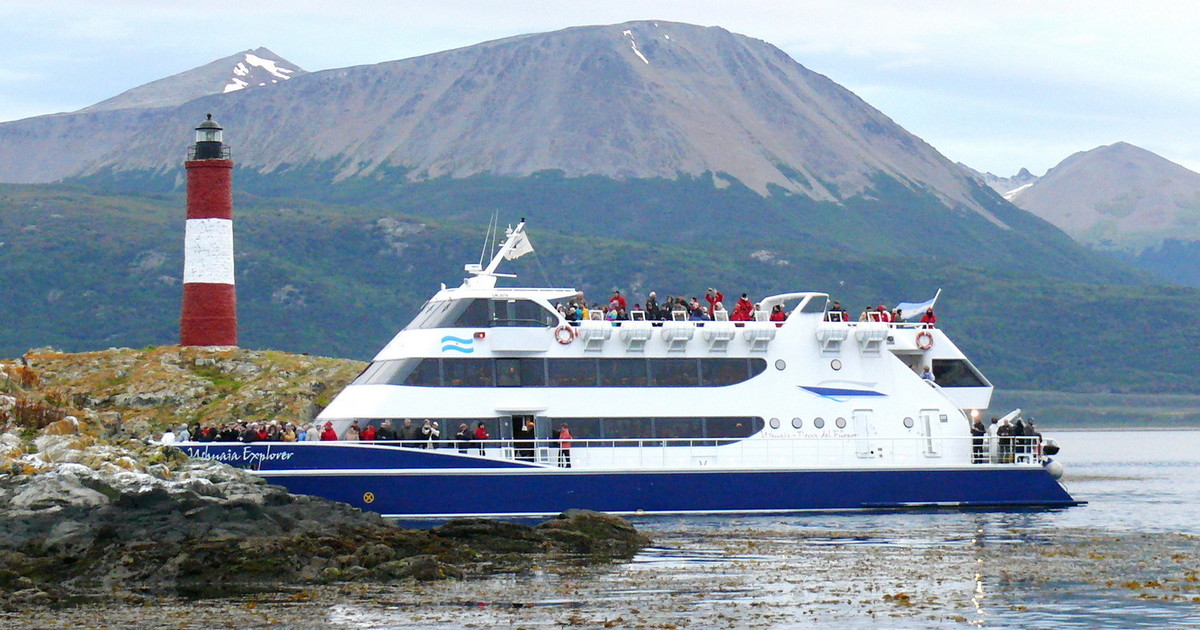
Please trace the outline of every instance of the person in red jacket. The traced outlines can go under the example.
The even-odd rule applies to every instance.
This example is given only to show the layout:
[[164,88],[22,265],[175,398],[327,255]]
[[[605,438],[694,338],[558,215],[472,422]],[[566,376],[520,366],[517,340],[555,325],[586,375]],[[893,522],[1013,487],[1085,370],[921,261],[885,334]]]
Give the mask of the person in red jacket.
[[734,311],[730,316],[730,321],[749,321],[753,319],[753,304],[748,298],[747,294],[744,292],[735,305]]
[[321,435],[321,441],[337,441],[338,439],[337,432],[333,428],[331,423],[327,422],[324,426],[324,429]]
[[613,296],[610,300],[610,305],[614,310],[619,309],[627,310],[627,302],[618,289],[613,291]]
[[718,310],[718,305],[723,303],[724,297],[722,293],[714,288],[709,288],[706,294],[706,300],[709,305],[708,312],[711,318],[715,319],[714,311]]
[[360,433],[360,440],[365,441],[373,441],[376,437],[376,430],[374,426],[369,423]]
[[937,320],[936,316],[932,307],[929,307],[923,315],[920,321],[923,324],[928,328],[934,328]]
[[485,446],[483,441],[489,439],[490,437],[485,427],[485,423],[483,421],[479,421],[475,430],[475,440],[479,442],[479,451],[480,455],[485,455]]

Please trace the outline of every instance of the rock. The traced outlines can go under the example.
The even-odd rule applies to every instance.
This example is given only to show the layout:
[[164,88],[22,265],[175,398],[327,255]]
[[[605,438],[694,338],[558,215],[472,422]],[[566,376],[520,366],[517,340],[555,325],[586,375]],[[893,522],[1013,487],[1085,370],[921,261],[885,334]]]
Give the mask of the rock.
[[449,578],[460,579],[464,576],[464,572],[458,567],[441,561],[433,555],[424,554],[385,563],[378,566],[370,573],[373,578],[384,580],[393,580],[409,578],[419,581],[429,581],[440,580]]

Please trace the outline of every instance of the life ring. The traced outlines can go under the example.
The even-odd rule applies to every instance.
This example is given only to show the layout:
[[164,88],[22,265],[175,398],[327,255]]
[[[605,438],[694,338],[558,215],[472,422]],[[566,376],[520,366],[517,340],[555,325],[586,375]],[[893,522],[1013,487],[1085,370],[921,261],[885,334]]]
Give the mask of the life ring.
[[555,340],[562,345],[566,345],[571,343],[576,335],[573,328],[566,324],[562,324],[555,329],[554,334]]
[[916,335],[915,342],[917,347],[922,350],[928,350],[932,348],[934,344],[933,335],[927,331],[923,330]]

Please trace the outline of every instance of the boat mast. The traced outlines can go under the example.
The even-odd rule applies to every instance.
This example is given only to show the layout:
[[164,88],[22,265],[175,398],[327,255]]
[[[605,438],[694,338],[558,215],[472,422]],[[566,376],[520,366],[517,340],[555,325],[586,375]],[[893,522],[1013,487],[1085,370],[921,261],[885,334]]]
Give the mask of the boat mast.
[[506,239],[485,269],[478,264],[466,264],[464,270],[472,275],[464,281],[464,286],[474,288],[491,288],[495,286],[496,279],[501,277],[510,278],[515,278],[515,274],[507,274],[497,273],[496,270],[502,260],[515,258],[525,252],[514,253],[518,247],[528,247],[528,241],[523,232],[526,219],[522,218],[515,228],[506,228]]

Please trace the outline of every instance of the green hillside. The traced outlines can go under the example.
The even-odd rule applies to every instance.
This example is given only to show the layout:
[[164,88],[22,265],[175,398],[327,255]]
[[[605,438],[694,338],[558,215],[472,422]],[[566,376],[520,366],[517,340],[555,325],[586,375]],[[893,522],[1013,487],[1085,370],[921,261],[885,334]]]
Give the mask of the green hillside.
[[[507,266],[523,283],[578,287],[597,299],[619,286],[640,301],[648,291],[696,296],[709,286],[756,296],[799,290],[826,290],[856,311],[864,305],[926,299],[943,287],[938,316],[954,339],[996,384],[1008,388],[1089,391],[1200,393],[1199,333],[1187,316],[1200,311],[1200,290],[1143,285],[1144,276],[1077,246],[1036,219],[999,202],[995,213],[1016,229],[1000,230],[977,215],[961,215],[912,193],[892,194],[887,205],[867,199],[840,208],[777,195],[763,198],[735,184],[719,190],[703,179],[618,181],[544,174],[525,180],[488,177],[395,186],[360,181],[325,189],[322,202],[236,194],[235,201],[240,340],[243,346],[366,360],[388,340],[441,284],[459,284],[463,263],[479,261],[486,219],[495,211],[505,223],[526,215],[536,252]],[[177,341],[184,213],[181,194],[117,194],[64,186],[0,186],[0,356],[16,356],[33,347],[51,346],[67,351],[168,344]],[[272,190],[245,175],[236,189]]]

